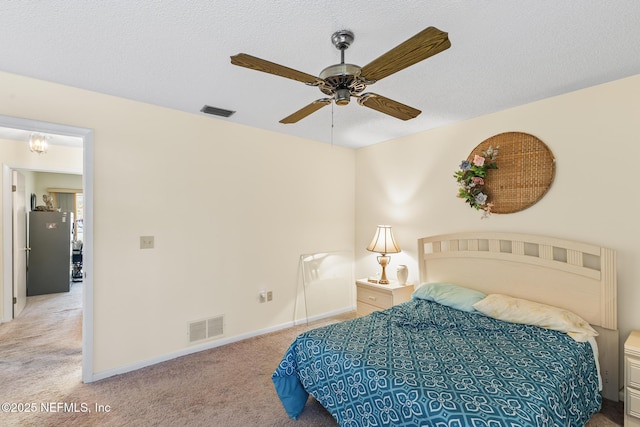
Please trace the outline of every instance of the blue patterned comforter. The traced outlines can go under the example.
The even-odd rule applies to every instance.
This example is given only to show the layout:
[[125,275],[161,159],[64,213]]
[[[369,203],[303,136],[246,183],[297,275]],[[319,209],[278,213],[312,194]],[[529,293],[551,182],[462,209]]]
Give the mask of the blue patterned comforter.
[[292,344],[272,377],[277,392],[289,416],[297,420],[310,393],[332,414],[341,427],[390,426],[476,427],[583,426],[601,405],[597,371],[590,343],[578,343],[565,334],[528,325],[513,324],[486,317],[478,313],[468,313],[424,300],[413,300],[384,311],[309,331],[298,336]]

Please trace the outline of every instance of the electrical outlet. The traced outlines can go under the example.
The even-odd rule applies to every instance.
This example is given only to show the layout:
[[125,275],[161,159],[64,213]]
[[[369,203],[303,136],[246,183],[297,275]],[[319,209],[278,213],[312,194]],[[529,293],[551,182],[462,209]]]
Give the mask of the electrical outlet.
[[267,301],[272,301],[273,299],[273,293],[272,291],[268,291],[267,294]]
[[154,247],[154,236],[140,236],[140,249],[153,249]]

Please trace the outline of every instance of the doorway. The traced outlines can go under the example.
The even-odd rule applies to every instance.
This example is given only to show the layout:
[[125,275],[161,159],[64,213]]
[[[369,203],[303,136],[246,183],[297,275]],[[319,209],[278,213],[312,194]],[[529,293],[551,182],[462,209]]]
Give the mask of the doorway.
[[[93,269],[93,131],[89,129],[0,115],[0,127],[10,129],[81,138],[82,142],[83,223],[83,271],[84,275],[82,285],[83,294],[82,303],[82,379],[84,383],[93,382]],[[2,186],[3,204],[2,245],[3,269],[2,286],[0,290],[0,303],[2,303],[3,322],[11,320],[13,309],[13,274],[12,269],[6,266],[13,266],[12,233],[12,202],[11,197],[12,169],[30,169],[18,161],[16,164],[3,164],[3,177]]]

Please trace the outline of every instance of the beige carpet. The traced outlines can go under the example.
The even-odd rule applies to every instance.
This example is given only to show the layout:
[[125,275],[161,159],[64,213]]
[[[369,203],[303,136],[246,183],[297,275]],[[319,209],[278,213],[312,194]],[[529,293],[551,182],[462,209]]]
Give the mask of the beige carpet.
[[[13,409],[23,412],[0,412],[0,426],[230,426],[277,426],[314,427],[337,425],[331,416],[315,400],[310,399],[299,421],[290,420],[286,415],[275,393],[270,377],[292,340],[308,327],[301,326],[190,355],[132,372],[89,384],[81,384],[81,283],[74,283],[70,293],[31,297],[25,310],[15,321],[0,325],[0,402],[14,403]],[[622,405],[606,401],[602,413],[596,415],[586,426],[591,427],[622,426]]]

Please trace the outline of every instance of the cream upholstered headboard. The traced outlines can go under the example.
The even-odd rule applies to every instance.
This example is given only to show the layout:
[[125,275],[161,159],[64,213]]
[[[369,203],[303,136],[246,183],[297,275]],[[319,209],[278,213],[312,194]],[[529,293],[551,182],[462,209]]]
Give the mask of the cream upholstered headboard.
[[487,293],[501,293],[567,309],[577,314],[596,327],[600,334],[597,340],[600,354],[600,364],[603,381],[603,396],[614,401],[618,401],[618,356],[616,254],[612,249],[585,243],[543,236],[514,233],[470,232],[419,238],[418,243],[421,283],[438,282],[448,282],[472,288]]

